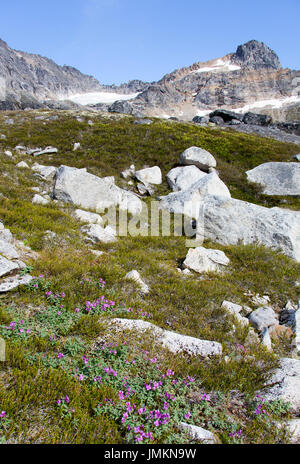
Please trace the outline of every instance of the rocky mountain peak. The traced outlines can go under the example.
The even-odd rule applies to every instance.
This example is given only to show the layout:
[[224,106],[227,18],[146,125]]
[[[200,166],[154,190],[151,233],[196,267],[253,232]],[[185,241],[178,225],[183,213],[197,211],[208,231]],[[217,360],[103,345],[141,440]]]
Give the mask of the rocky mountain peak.
[[232,56],[232,61],[246,67],[251,68],[256,70],[264,68],[278,69],[282,68],[280,61],[276,53],[263,43],[255,40],[252,40],[242,45],[238,46],[236,53]]

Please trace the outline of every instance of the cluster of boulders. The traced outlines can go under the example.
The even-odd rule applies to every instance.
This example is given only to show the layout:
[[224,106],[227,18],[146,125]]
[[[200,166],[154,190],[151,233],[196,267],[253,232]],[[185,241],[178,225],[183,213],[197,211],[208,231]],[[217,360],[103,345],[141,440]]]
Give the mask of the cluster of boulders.
[[223,109],[219,109],[214,111],[207,116],[195,116],[192,121],[198,124],[202,124],[213,123],[219,125],[225,125],[223,124],[234,125],[245,124],[263,126],[268,126],[272,123],[272,119],[270,116],[248,112],[245,114],[235,112]]
[[124,179],[130,179],[128,182],[129,185],[134,185],[133,180],[137,181],[136,187],[138,192],[141,196],[148,195],[153,195],[155,191],[154,188],[155,185],[160,185],[162,182],[162,174],[161,170],[158,166],[148,167],[136,171],[135,166],[131,165],[129,168],[121,172],[121,177]]

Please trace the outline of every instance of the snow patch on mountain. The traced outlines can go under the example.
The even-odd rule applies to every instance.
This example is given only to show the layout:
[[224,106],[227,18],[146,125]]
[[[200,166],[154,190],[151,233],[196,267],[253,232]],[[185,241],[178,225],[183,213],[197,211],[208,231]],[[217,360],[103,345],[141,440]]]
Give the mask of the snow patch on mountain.
[[89,92],[87,93],[81,93],[72,95],[68,97],[64,96],[60,97],[60,100],[69,100],[77,104],[84,105],[99,104],[97,103],[111,104],[119,100],[130,100],[136,98],[140,93],[126,94],[122,94],[111,92]]
[[216,72],[230,72],[238,70],[242,69],[241,68],[240,66],[233,64],[229,61],[225,61],[222,59],[218,59],[212,66],[208,66],[202,67],[197,70],[192,71],[192,73]]

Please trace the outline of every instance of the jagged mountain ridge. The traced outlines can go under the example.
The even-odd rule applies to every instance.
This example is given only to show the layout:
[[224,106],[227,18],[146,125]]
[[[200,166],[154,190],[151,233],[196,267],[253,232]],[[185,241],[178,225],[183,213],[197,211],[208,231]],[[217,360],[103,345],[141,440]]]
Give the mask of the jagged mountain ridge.
[[147,110],[148,114],[155,116],[162,112],[184,119],[190,119],[195,115],[211,111],[217,108],[237,109],[261,101],[291,99],[290,103],[294,103],[293,99],[297,101],[296,89],[293,84],[294,80],[300,77],[300,72],[282,68],[278,56],[262,42],[251,41],[238,47],[236,53],[227,55],[225,57],[207,62],[198,62],[189,67],[180,69],[166,75],[159,81],[140,94],[133,102],[133,107],[141,111]]
[[69,95],[92,92],[112,92],[125,94],[140,91],[145,88],[145,84],[138,80],[134,80],[120,86],[109,86],[101,85],[98,80],[91,76],[85,75],[75,68],[70,66],[59,66],[51,59],[38,55],[12,49],[4,41],[0,39],[0,109],[15,109],[27,107],[39,107],[45,99],[57,100],[63,98],[68,99]]
[[[105,99],[93,102],[94,109],[107,110],[132,114],[165,117],[176,117],[183,120],[191,120],[194,116],[208,113],[218,108],[233,109],[253,108],[257,104],[257,112],[276,113],[276,119],[288,120],[291,114],[297,118],[300,101],[300,93],[294,85],[300,78],[300,71],[283,69],[276,53],[264,44],[254,40],[239,46],[235,52],[218,59],[195,63],[191,66],[179,69],[167,74],[157,82],[147,83],[137,80],[116,86],[101,85],[94,77],[83,74],[75,68],[68,66],[60,66],[50,59],[12,49],[4,42],[0,40],[0,109],[36,108],[41,106],[62,107],[61,100],[69,100],[78,103],[91,106],[91,102],[85,99],[77,100],[73,98],[77,94],[85,96],[91,93],[112,97],[113,104]],[[260,109],[262,102],[269,102]]]

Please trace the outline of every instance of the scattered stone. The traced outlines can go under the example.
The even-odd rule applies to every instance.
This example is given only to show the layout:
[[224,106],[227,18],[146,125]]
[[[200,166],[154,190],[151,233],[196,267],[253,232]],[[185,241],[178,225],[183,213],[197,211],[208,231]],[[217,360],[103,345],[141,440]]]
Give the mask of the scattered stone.
[[9,277],[0,281],[0,293],[5,293],[9,291],[13,290],[22,285],[28,285],[33,278],[33,277],[28,274],[27,274],[23,276],[17,275],[18,276]]
[[223,301],[222,306],[225,310],[236,318],[238,322],[244,326],[248,326],[249,324],[249,320],[245,317],[243,317],[240,313],[243,309],[243,307],[234,303],[227,301]]
[[98,224],[102,225],[103,224],[103,220],[101,216],[99,214],[93,213],[78,209],[76,209],[74,213],[75,218],[82,222],[88,223],[91,224]]
[[104,253],[103,251],[90,249],[90,252],[96,256],[97,257],[99,257],[103,255]]
[[267,115],[257,114],[249,112],[243,116],[243,121],[245,124],[263,126],[267,126],[271,124],[272,123],[272,119],[271,117]]
[[87,236],[88,240],[94,243],[113,243],[117,241],[116,233],[110,226],[106,226],[104,229],[100,224],[92,224],[85,226],[81,227],[81,231]]
[[187,256],[183,264],[184,267],[199,273],[208,272],[220,272],[224,271],[225,267],[229,265],[230,261],[222,251],[213,249],[207,249],[203,247],[198,247],[196,248],[190,248],[188,252]]
[[145,183],[138,183],[137,185],[137,189],[140,194],[143,195],[147,195],[152,196],[154,193],[155,192],[153,188],[150,184]]
[[153,123],[153,121],[149,119],[138,119],[140,120],[135,120],[134,123],[136,125],[149,125]]
[[6,135],[2,134],[0,134],[0,139],[2,140],[6,140]]
[[[213,196],[206,196],[200,203],[198,222],[199,230],[198,234],[203,238],[208,239],[223,245],[236,245],[240,243],[247,244],[262,244],[273,249],[276,249],[300,262],[300,238],[299,234],[300,226],[300,213],[280,208],[267,208],[243,201],[234,199],[224,198]],[[186,194],[186,192],[181,192],[170,195],[178,195]]]
[[125,279],[134,281],[140,288],[143,294],[148,294],[150,290],[147,284],[142,280],[140,275],[138,271],[134,270],[133,270],[126,274]]
[[262,337],[261,341],[262,345],[266,346],[266,348],[270,351],[272,351],[272,344],[270,335],[269,330],[267,327],[265,327],[262,332]]
[[300,353],[300,308],[298,305],[298,308],[295,314],[295,335],[296,333],[295,341],[295,345],[297,352],[298,356]]
[[154,336],[156,341],[160,343],[174,353],[186,352],[191,355],[203,357],[218,356],[222,354],[222,345],[217,342],[198,339],[196,338],[178,334],[174,332],[164,330],[153,324],[142,320],[118,319],[112,319],[110,322],[121,329],[136,330],[143,332],[151,331]]
[[195,165],[200,169],[207,172],[209,171],[209,168],[215,168],[217,163],[214,157],[207,151],[201,148],[197,147],[191,147],[184,151],[180,156],[180,164],[185,165]]
[[252,325],[260,332],[261,332],[266,328],[271,328],[279,323],[276,314],[272,308],[267,306],[263,307],[259,308],[251,313],[249,317],[249,320]]
[[218,442],[212,432],[209,431],[198,426],[192,425],[182,422],[179,425],[180,430],[184,431],[188,433],[188,435],[195,440],[202,442],[202,444],[214,444]]
[[167,175],[166,179],[169,185],[174,192],[182,191],[187,190],[194,184],[207,175],[207,174],[202,171],[197,167],[193,165],[188,166],[178,167],[172,169]]
[[293,160],[294,159],[299,162],[300,160],[300,153],[298,154],[293,156]]
[[218,116],[212,116],[214,117],[210,117],[209,121],[212,123],[216,124],[217,125],[223,125],[224,123],[224,121],[222,117]]
[[4,151],[4,153],[7,157],[12,158],[13,156],[12,152],[8,150]]
[[216,116],[217,117],[221,117],[223,121],[223,122],[227,123],[232,121],[235,120],[239,121],[239,123],[241,123],[243,119],[244,115],[231,111],[223,109],[218,109],[213,112],[209,114],[210,119]]
[[209,122],[209,118],[205,116],[196,116],[192,119],[192,123],[193,122],[197,124],[207,124]]
[[153,166],[155,167],[147,168],[143,169],[135,172],[135,178],[139,181],[145,184],[153,184],[157,185],[162,183],[162,174],[160,168],[157,166]]
[[14,124],[14,120],[12,119],[7,119],[3,122],[7,125],[13,125]]
[[57,170],[58,169],[53,166],[46,166],[36,163],[32,166],[32,170],[38,174],[43,180],[50,180],[54,179]]
[[137,215],[142,211],[142,201],[133,193],[122,189],[94,175],[87,173],[85,169],[79,169],[65,166],[61,166],[57,171],[56,177],[56,181],[53,194],[55,199],[74,204],[82,208],[94,210],[100,212],[104,212],[106,208],[119,206],[123,210],[128,210],[130,214]]
[[121,177],[125,179],[132,177],[134,177],[135,173],[135,166],[133,164],[130,166],[131,167],[127,169],[122,172],[121,173]]
[[48,195],[48,198],[44,197],[38,194],[37,194],[33,196],[32,202],[33,204],[42,205],[48,205],[50,203],[51,199]]
[[75,152],[76,151],[81,148],[81,144],[79,143],[74,143],[73,151]]
[[291,358],[283,358],[281,361],[280,366],[274,373],[272,377],[266,386],[269,387],[265,394],[262,393],[266,400],[271,401],[278,400],[282,400],[291,404],[291,412],[297,414],[300,412],[300,360]]
[[58,149],[54,147],[48,146],[50,147],[47,147],[43,150],[33,153],[33,155],[34,157],[39,156],[46,154],[54,154],[58,153]]
[[263,193],[266,195],[270,195],[274,196],[279,195],[283,196],[296,195],[300,195],[300,164],[291,162],[269,162],[260,165],[253,169],[246,172],[247,177],[249,181],[262,185],[264,188]]
[[271,301],[269,296],[267,295],[259,296],[261,295],[257,294],[253,296],[252,295],[251,300],[254,305],[260,306],[264,306],[269,304],[270,302]]
[[282,311],[281,311],[279,319],[280,324],[291,328],[295,333],[296,329],[296,309],[289,300]]
[[21,168],[29,168],[29,166],[26,162],[22,161],[20,162],[16,165],[16,167]]

